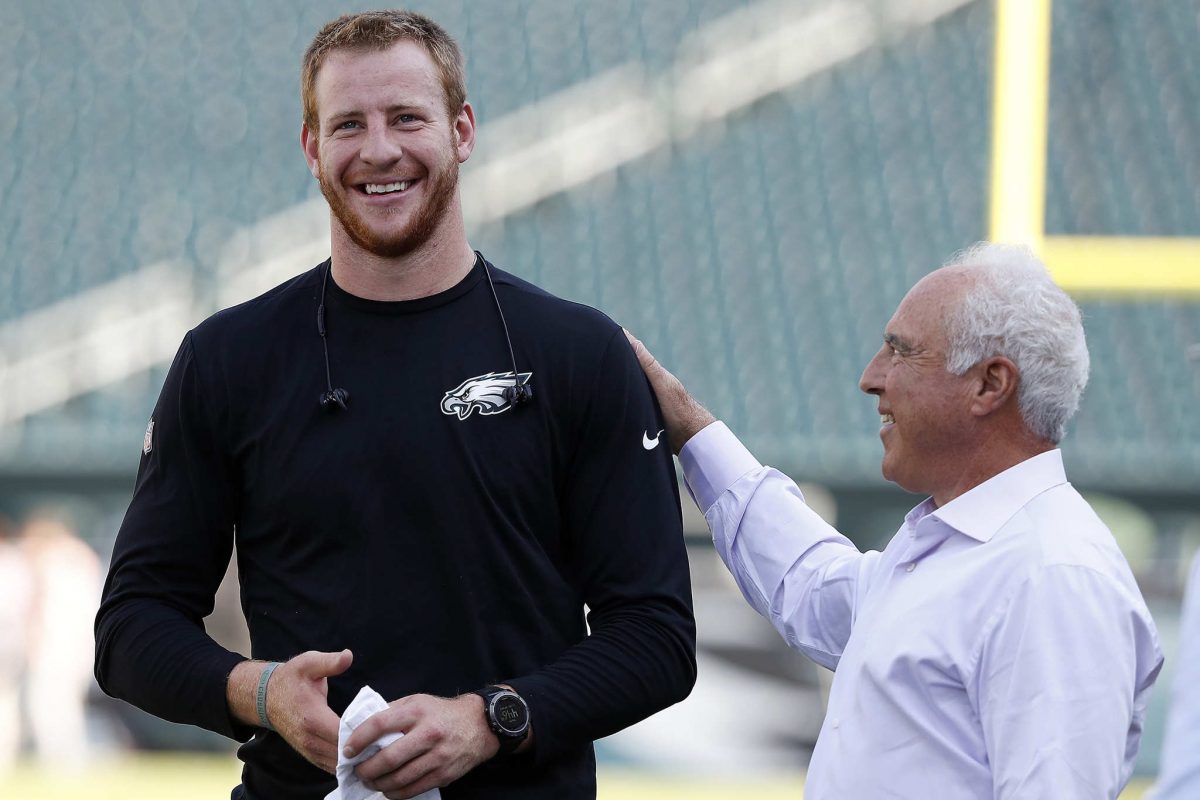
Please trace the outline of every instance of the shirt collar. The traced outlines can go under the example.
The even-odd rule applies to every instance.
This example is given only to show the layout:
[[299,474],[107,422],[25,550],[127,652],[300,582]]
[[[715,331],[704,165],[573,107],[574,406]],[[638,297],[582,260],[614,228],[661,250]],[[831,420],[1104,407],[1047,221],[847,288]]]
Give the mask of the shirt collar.
[[914,508],[906,517],[906,524],[913,530],[926,516],[931,516],[955,530],[981,542],[986,542],[1025,505],[1035,497],[1051,488],[1067,483],[1060,449],[1054,449],[1030,458],[1013,466],[938,508],[931,497]]

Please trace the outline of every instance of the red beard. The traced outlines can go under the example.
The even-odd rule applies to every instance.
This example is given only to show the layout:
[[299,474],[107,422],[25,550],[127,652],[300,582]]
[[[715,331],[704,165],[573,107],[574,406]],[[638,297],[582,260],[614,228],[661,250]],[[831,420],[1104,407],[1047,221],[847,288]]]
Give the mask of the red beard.
[[[334,189],[333,183],[322,167],[318,176],[319,184],[332,212],[352,241],[364,250],[380,257],[395,258],[409,254],[424,244],[437,228],[454,197],[458,181],[459,167],[458,161],[451,157],[445,167],[426,177],[425,198],[420,207],[412,211],[412,219],[403,229],[383,235],[375,233],[360,215],[355,212],[345,197]],[[398,209],[381,209],[370,212],[385,215],[401,213]]]

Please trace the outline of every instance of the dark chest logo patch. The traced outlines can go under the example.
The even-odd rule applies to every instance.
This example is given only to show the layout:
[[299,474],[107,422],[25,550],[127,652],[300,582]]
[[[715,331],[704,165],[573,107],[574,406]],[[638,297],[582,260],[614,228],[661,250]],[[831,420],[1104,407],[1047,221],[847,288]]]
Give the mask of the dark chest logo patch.
[[446,392],[441,402],[441,412],[447,415],[456,416],[460,420],[465,420],[477,409],[481,415],[492,415],[501,413],[511,408],[511,403],[504,393],[507,388],[517,385],[518,381],[523,384],[531,378],[532,372],[524,372],[516,375],[513,371],[488,373],[468,379],[451,391]]

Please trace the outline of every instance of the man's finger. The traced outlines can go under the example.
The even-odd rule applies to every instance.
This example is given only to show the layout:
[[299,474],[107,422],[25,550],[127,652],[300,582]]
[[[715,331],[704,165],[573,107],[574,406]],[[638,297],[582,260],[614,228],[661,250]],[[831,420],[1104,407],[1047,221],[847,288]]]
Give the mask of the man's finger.
[[645,345],[627,330],[623,329],[633,349],[639,364],[661,402],[663,393],[672,392],[678,392],[687,393],[676,377],[663,366],[648,349]]
[[[404,768],[409,764],[428,754],[431,748],[430,741],[418,734],[404,736],[356,766],[355,772],[361,779],[374,781]],[[415,774],[405,780],[415,780]]]
[[656,360],[645,345],[629,331],[623,328],[623,331],[632,347],[641,367],[648,372],[657,364]]
[[337,757],[336,743],[316,742],[314,739],[314,746],[302,754],[310,761],[324,771],[331,774],[336,773]]
[[425,754],[407,764],[401,769],[387,774],[369,783],[369,787],[382,792],[389,798],[411,798],[438,786],[437,770],[440,765],[437,757],[432,754]]
[[323,742],[329,743],[333,746],[336,759],[336,746],[338,741],[340,718],[327,706],[323,708],[318,707],[311,712],[309,731]]
[[384,734],[411,730],[419,718],[419,713],[411,707],[410,698],[405,698],[394,703],[388,708],[374,714],[356,728],[348,739],[345,749],[346,757],[352,757]]
[[[309,725],[301,730],[293,731],[292,735],[285,737],[289,744],[301,755],[307,760],[323,770],[332,774],[335,770],[338,759],[336,736],[332,742],[327,738],[327,734],[323,731],[324,725],[318,726]],[[308,724],[308,719],[303,722]]]

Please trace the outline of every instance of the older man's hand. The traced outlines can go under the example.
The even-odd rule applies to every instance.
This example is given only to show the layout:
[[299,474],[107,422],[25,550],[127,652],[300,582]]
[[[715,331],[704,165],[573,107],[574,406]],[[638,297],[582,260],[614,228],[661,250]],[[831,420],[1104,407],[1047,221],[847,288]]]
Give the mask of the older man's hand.
[[677,455],[690,438],[716,420],[714,416],[691,396],[681,382],[658,362],[641,341],[626,329],[625,333],[651,385],[663,413],[669,445]]

